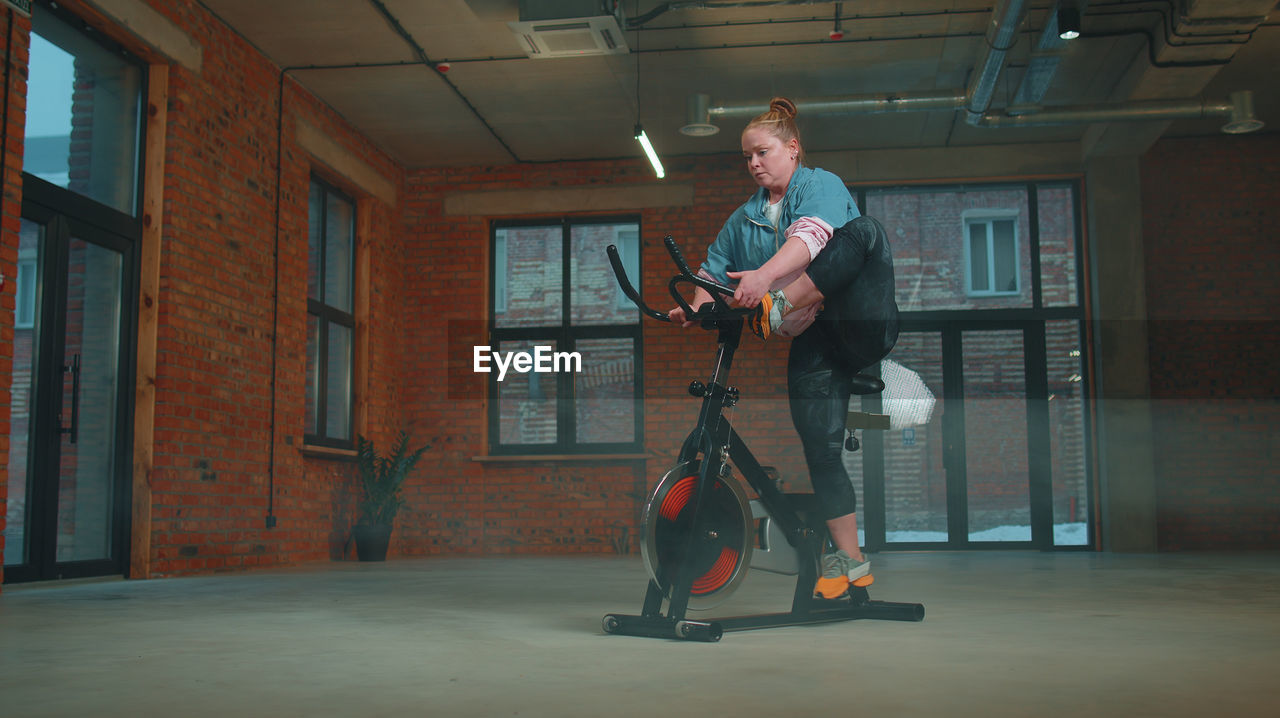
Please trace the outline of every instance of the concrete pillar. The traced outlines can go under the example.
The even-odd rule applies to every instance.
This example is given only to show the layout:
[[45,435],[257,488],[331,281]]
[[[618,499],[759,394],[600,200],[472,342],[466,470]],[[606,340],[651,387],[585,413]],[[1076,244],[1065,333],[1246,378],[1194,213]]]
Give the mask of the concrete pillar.
[[1091,283],[1094,321],[1091,326],[1096,354],[1097,428],[1103,549],[1118,552],[1149,552],[1157,549],[1156,513],[1157,503],[1151,413],[1139,162],[1136,156],[1120,157],[1096,157],[1086,161]]

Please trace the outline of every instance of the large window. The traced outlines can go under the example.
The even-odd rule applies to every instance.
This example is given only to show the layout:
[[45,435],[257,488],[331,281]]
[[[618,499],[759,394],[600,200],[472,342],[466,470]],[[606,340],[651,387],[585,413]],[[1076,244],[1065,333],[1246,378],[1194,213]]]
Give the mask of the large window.
[[[994,184],[936,185],[855,189],[862,209],[885,225],[894,258],[902,334],[880,371],[891,386],[904,368],[918,375],[938,402],[927,423],[865,436],[862,453],[848,455],[846,463],[865,501],[860,502],[867,546],[879,548],[1078,547],[1092,543],[1086,316],[1081,301],[1081,241],[1078,184],[1055,180]],[[883,396],[862,397],[861,404],[879,410]]]
[[307,346],[306,426],[305,439],[308,444],[346,448],[353,446],[353,370],[355,333],[354,304],[354,267],[356,208],[353,200],[320,179],[312,178],[309,205],[308,315]]
[[633,282],[639,282],[639,222],[634,218],[576,218],[551,221],[496,222],[492,227],[492,316],[490,345],[476,348],[476,370],[489,371],[490,443],[492,452],[541,454],[638,451],[641,446],[640,328],[638,308],[621,297],[607,258],[606,246],[616,245]]
[[141,145],[141,98],[145,75],[143,67],[98,41],[94,34],[73,26],[74,18],[59,16],[42,8],[32,16],[32,26],[23,166],[24,172],[130,215],[135,215],[138,203],[138,157]]

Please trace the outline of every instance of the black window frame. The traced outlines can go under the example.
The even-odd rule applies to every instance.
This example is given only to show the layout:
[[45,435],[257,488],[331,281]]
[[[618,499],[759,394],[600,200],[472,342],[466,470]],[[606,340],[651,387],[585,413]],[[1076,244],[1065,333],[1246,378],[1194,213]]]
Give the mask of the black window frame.
[[[328,199],[332,194],[351,206],[351,253],[348,263],[350,274],[348,280],[352,295],[352,311],[348,312],[325,303],[324,291],[328,252],[327,233],[320,240],[320,266],[318,271],[321,299],[316,299],[307,294],[307,324],[317,317],[319,324],[317,338],[318,356],[315,380],[315,423],[304,428],[304,441],[306,445],[343,449],[354,449],[356,435],[359,429],[354,425],[356,396],[354,387],[356,348],[356,326],[354,308],[358,289],[355,285],[355,270],[358,241],[357,235],[359,206],[354,197],[317,174],[311,173],[308,185],[308,218],[313,186],[317,185],[323,189],[325,200],[320,209],[319,221],[323,232],[327,232]],[[327,436],[330,397],[328,389],[329,355],[329,327],[331,323],[346,327],[350,330],[351,341],[348,362],[349,375],[347,389],[347,424],[349,436],[345,438]],[[310,251],[308,251],[308,274],[310,274]],[[304,408],[304,419],[311,413]],[[308,225],[308,238],[312,228]]]
[[[597,339],[631,339],[633,348],[634,428],[632,441],[608,442],[581,442],[577,440],[577,407],[575,401],[576,373],[555,372],[557,407],[557,440],[552,443],[526,443],[502,442],[500,429],[501,407],[497,369],[492,366],[486,384],[488,440],[488,450],[491,455],[587,455],[638,453],[644,448],[644,410],[642,313],[635,307],[635,321],[624,324],[572,324],[572,230],[579,226],[633,224],[636,228],[636,275],[630,278],[633,284],[640,284],[643,268],[643,224],[640,214],[621,215],[572,215],[559,217],[495,219],[490,222],[488,277],[490,281],[487,326],[488,345],[495,350],[504,343],[523,341],[552,341],[557,352],[575,352],[579,341]],[[497,327],[498,282],[498,231],[504,229],[550,227],[561,227],[561,311],[559,324],[522,327]]]
[[[1031,259],[1029,277],[1032,305],[1011,307],[929,308],[899,312],[902,333],[1001,327],[1022,327],[1032,338],[1025,344],[1038,365],[1046,363],[1046,331],[1050,322],[1077,322],[1080,352],[1080,391],[1083,395],[1082,422],[1086,539],[1084,544],[1055,544],[1051,460],[1047,434],[1048,417],[1033,417],[1029,411],[1027,433],[1030,442],[1041,441],[1031,449],[1030,470],[1046,478],[1034,491],[1040,492],[1032,507],[1034,525],[1037,510],[1049,523],[1033,530],[1032,542],[986,542],[969,540],[940,542],[885,542],[884,450],[881,441],[864,441],[862,451],[864,494],[866,544],[871,551],[894,551],[999,549],[1014,550],[1028,547],[1061,552],[1094,551],[1098,500],[1096,471],[1094,357],[1088,306],[1087,268],[1090,258],[1084,220],[1083,179],[1051,176],[1004,181],[894,183],[847,186],[862,214],[866,214],[869,196],[887,191],[919,193],[1014,189],[1020,187],[1025,189],[1028,212],[1028,234],[1024,237]],[[1046,304],[1044,293],[1044,254],[1041,250],[1040,191],[1069,187],[1072,200],[1074,302]],[[1047,405],[1047,385],[1037,377],[1031,392],[1033,373],[1027,371],[1029,401]],[[863,411],[880,411],[880,396],[864,397]],[[1019,290],[1025,286],[1019,273]]]

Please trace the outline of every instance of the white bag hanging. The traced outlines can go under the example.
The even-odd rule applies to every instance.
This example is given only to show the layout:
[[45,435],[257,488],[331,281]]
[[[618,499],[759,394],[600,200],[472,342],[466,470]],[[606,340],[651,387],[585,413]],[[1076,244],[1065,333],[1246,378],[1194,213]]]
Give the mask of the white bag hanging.
[[929,423],[936,400],[934,395],[917,373],[889,359],[881,361],[881,378],[886,385],[882,393],[882,412],[890,415],[890,429],[901,429],[917,426],[923,426]]

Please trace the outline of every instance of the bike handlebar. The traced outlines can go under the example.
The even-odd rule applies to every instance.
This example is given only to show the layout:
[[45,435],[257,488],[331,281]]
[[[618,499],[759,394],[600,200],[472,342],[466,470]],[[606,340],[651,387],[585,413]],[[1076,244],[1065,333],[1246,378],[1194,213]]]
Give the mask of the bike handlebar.
[[[694,274],[688,265],[674,239],[668,234],[664,239],[664,243],[679,272],[668,283],[669,290],[679,307],[684,309],[688,321],[711,321],[729,318],[738,318],[750,313],[751,309],[730,307],[722,297],[733,297],[733,288]],[[646,304],[641,296],[629,282],[616,246],[609,245],[606,251],[615,276],[624,293],[646,316],[661,321],[672,321],[668,313],[655,310]],[[680,284],[692,284],[709,292],[714,303],[708,309],[705,303],[697,310],[693,309],[679,292]]]
[[647,305],[631,284],[628,279],[616,246],[611,244],[607,248],[608,257],[616,278],[623,292],[632,302],[636,304],[645,315],[660,321],[671,321],[668,314],[654,310]]

